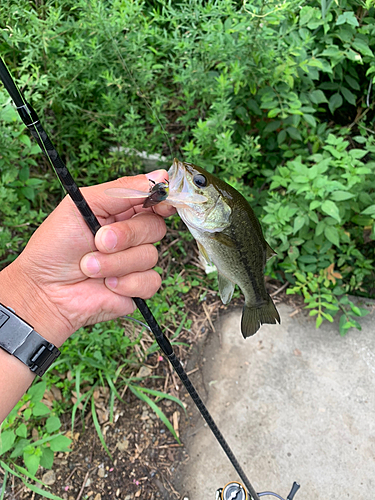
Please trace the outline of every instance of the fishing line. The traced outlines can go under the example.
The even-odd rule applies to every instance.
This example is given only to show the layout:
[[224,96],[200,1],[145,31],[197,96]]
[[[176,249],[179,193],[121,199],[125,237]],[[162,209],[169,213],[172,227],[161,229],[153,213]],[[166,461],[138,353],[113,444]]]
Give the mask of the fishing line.
[[[84,220],[94,236],[101,226],[65,165],[52,144],[47,134],[40,123],[37,114],[25,100],[12,78],[3,60],[0,57],[0,77],[17,107],[18,112],[22,120],[38,143],[42,151],[47,157],[60,181],[80,212]],[[159,347],[168,359],[205,420],[247,489],[253,500],[260,500],[258,496],[229,446],[194,387],[176,355],[169,340],[164,334],[152,313],[143,299],[134,297],[134,301],[154,335]]]
[[103,24],[104,30],[107,32],[120,62],[123,68],[134,85],[136,89],[138,96],[143,99],[146,105],[149,109],[161,128],[163,132],[169,148],[171,156],[173,157],[173,151],[168,135],[168,133],[162,123],[158,115],[154,110],[152,105],[147,98],[144,93],[139,86],[136,80],[132,74],[122,55],[116,39],[108,28],[107,24],[109,24],[109,22]]

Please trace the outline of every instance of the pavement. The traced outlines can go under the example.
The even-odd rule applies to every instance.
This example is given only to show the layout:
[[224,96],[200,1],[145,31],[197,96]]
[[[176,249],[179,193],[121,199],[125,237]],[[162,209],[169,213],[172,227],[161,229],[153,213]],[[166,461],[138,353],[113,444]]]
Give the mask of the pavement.
[[[240,332],[241,311],[236,310],[222,317],[204,348],[203,356],[205,360],[201,375],[205,389],[201,395],[213,417],[256,491],[274,491],[286,499],[294,480],[302,485],[294,500],[342,500],[349,498],[368,500],[375,497],[375,302],[367,301],[370,314],[360,319],[362,331],[351,329],[344,338],[339,335],[337,322],[330,324],[325,322],[319,329],[315,329],[315,321],[302,313],[292,316],[293,309],[286,305],[277,305],[282,319],[281,325],[263,325],[257,334],[251,338],[244,340]],[[175,487],[185,500],[214,500],[216,489],[239,479],[234,469],[202,418],[198,416],[182,437],[189,458],[179,467]]]

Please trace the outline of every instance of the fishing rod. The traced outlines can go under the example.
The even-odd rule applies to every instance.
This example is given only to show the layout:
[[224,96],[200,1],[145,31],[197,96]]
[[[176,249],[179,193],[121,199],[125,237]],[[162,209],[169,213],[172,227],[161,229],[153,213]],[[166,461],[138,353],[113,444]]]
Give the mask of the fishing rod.
[[[66,166],[57,152],[41,124],[35,111],[25,99],[9,72],[2,58],[0,58],[0,78],[13,101],[22,120],[37,142],[42,152],[48,160],[67,193],[72,199],[92,233],[94,237],[101,225],[85,199]],[[260,496],[271,494],[283,500],[280,496],[269,492],[257,494],[225,439],[190,380],[181,363],[175,354],[169,340],[164,334],[161,328],[144,300],[140,298],[132,298],[153,333],[160,348],[168,359],[205,420],[244,484],[246,491],[241,485],[243,492],[247,491],[253,500],[260,500]],[[294,484],[287,500],[292,500],[299,487],[293,492]],[[236,493],[232,491],[228,499],[240,498]],[[220,494],[225,493],[226,486]]]

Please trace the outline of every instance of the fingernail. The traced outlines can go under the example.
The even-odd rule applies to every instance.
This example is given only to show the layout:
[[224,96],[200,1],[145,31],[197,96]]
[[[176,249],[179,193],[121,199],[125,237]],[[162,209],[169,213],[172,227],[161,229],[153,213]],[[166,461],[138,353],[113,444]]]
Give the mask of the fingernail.
[[105,282],[106,286],[110,289],[115,289],[117,287],[118,283],[118,279],[115,277],[108,277],[110,278],[106,278]]
[[101,269],[99,262],[96,258],[95,256],[90,256],[86,261],[86,268],[89,274],[91,275],[95,275],[99,273]]
[[101,237],[101,241],[104,247],[108,250],[113,250],[116,246],[118,241],[116,233],[113,230],[109,229],[104,231]]

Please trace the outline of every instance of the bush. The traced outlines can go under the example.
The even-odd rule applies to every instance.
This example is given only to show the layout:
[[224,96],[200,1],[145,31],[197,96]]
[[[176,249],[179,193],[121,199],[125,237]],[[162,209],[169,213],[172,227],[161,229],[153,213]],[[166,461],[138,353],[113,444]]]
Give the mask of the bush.
[[[324,318],[330,321],[337,310],[344,313],[339,330],[346,333],[353,311],[346,294],[375,297],[374,277],[375,245],[375,190],[373,81],[375,72],[375,11],[372,0],[333,2],[267,2],[206,1],[182,2],[113,0],[105,2],[64,0],[35,6],[26,0],[17,0],[0,6],[4,26],[0,48],[14,76],[45,122],[57,147],[80,184],[91,184],[143,169],[134,151],[182,156],[227,180],[246,196],[262,221],[268,239],[279,255],[266,268],[272,276],[290,281],[289,293],[302,293],[319,325]],[[4,263],[15,257],[34,228],[62,194],[46,163],[38,157],[15,118],[3,91],[1,123],[2,158],[0,164],[0,208],[4,222],[0,234],[0,249]]]

